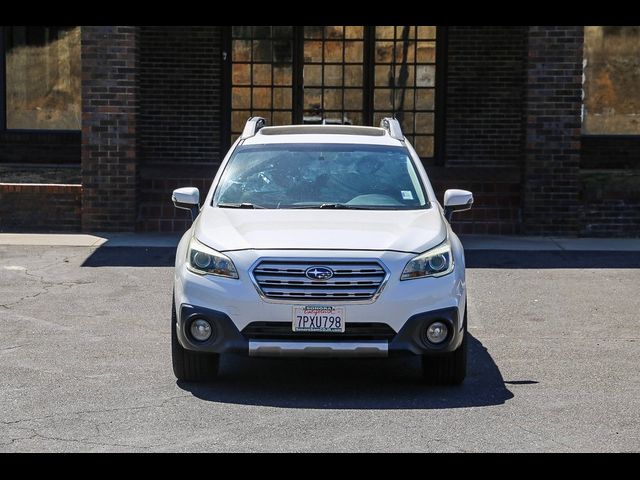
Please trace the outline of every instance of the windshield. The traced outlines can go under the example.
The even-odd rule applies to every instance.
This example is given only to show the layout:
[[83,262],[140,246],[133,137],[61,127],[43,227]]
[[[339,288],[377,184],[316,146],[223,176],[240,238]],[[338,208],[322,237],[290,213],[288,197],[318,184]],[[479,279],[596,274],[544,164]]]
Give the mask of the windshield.
[[402,147],[337,144],[281,144],[242,146],[235,151],[224,172],[214,195],[213,204],[223,208],[267,208],[271,209],[314,208],[388,209],[395,210],[426,208],[430,206],[408,152]]

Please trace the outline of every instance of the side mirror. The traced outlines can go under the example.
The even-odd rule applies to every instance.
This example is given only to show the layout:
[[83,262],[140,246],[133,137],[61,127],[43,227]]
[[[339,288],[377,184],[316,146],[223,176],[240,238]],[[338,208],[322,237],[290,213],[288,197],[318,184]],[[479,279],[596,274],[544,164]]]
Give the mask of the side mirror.
[[191,212],[192,220],[195,220],[198,215],[200,210],[199,199],[199,192],[198,188],[189,187],[185,188],[180,188],[173,191],[172,200],[176,208],[188,210]]
[[452,214],[455,212],[469,210],[473,204],[473,195],[471,192],[464,190],[452,189],[446,191],[444,195],[444,214],[448,221],[451,222]]

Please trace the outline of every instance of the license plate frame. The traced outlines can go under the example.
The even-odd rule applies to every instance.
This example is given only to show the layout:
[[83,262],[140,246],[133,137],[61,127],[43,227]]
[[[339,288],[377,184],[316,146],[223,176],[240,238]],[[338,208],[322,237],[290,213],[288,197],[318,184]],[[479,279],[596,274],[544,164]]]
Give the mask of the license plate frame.
[[344,333],[346,321],[346,308],[342,307],[318,305],[308,305],[304,306],[294,306],[292,309],[292,331],[303,333]]

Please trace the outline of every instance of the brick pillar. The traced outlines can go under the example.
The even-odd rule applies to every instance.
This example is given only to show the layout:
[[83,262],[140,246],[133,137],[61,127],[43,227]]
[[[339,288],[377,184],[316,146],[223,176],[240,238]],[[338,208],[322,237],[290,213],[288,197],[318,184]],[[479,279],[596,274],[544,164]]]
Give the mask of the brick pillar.
[[137,26],[82,26],[82,178],[83,188],[82,215],[82,227],[84,231],[134,231],[136,219],[137,160],[136,129],[137,103]]
[[526,131],[523,218],[523,233],[545,235],[573,235],[578,233],[579,226],[578,211],[581,116],[582,69],[583,53],[583,26],[530,26],[528,34],[528,62],[526,72],[526,101],[525,105]]

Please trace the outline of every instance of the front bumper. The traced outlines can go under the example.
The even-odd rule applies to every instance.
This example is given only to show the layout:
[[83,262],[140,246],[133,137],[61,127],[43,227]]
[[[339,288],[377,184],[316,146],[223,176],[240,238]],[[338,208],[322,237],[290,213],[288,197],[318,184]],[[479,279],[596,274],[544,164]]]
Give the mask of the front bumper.
[[[466,289],[464,273],[464,262],[460,249],[456,258],[456,267],[452,273],[443,277],[400,281],[399,276],[412,254],[389,251],[382,252],[286,251],[286,258],[304,257],[321,259],[329,257],[335,259],[358,257],[362,260],[375,260],[381,262],[391,274],[377,299],[370,303],[331,300],[330,305],[346,307],[346,324],[360,326],[371,324],[387,326],[390,334],[384,338],[372,337],[349,338],[343,334],[310,339],[291,335],[292,306],[324,304],[314,301],[310,303],[273,301],[261,297],[248,273],[259,259],[285,256],[281,251],[253,251],[225,252],[235,264],[241,278],[235,279],[197,275],[187,270],[183,262],[175,267],[175,294],[178,322],[178,338],[183,347],[189,350],[220,353],[227,352],[249,355],[302,356],[382,356],[402,352],[417,354],[436,354],[454,350],[460,345],[463,333],[463,316],[466,306]],[[450,337],[441,346],[427,345],[422,341],[422,329],[436,319],[445,321],[449,325]],[[209,319],[216,325],[217,335],[204,343],[190,340],[188,332],[190,322],[199,315]],[[242,333],[255,322],[269,324],[280,323],[289,334],[284,336],[252,338]]]
[[[406,321],[402,329],[389,339],[357,339],[341,338],[341,334],[324,334],[312,339],[301,338],[296,339],[290,335],[279,338],[255,338],[246,333],[251,329],[239,330],[229,316],[221,312],[191,305],[183,304],[179,309],[177,330],[179,341],[188,350],[213,353],[234,353],[252,356],[294,356],[317,357],[384,357],[394,354],[438,354],[456,350],[462,341],[464,330],[457,307],[425,312],[415,315]],[[442,344],[434,345],[424,340],[424,331],[429,324],[436,320],[445,322],[449,328],[449,336]],[[198,318],[204,318],[213,325],[213,334],[207,342],[200,342],[193,340],[188,333],[191,323]]]

